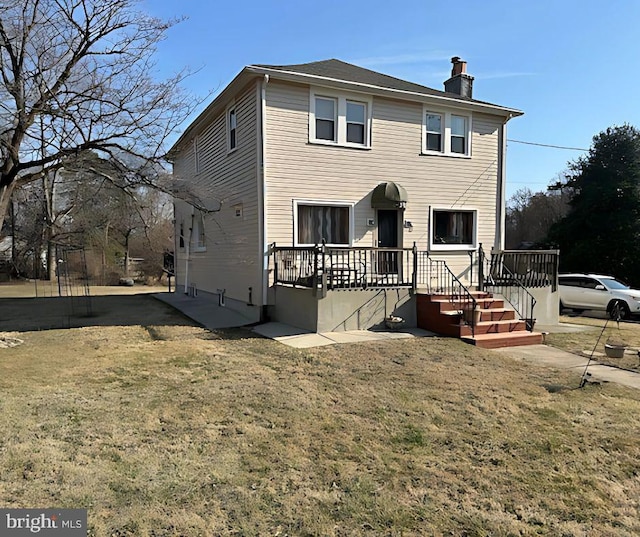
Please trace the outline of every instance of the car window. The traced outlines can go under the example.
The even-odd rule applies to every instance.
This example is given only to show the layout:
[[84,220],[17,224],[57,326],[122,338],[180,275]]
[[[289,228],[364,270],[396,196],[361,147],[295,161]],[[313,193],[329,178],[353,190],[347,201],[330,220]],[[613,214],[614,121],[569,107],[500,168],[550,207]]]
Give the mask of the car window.
[[559,277],[559,284],[561,285],[574,287],[578,287],[581,285],[580,284],[577,278],[573,277]]
[[591,289],[595,289],[597,285],[601,283],[596,280],[592,278],[582,278],[581,281],[581,285],[585,288]]
[[604,279],[603,277],[602,281],[605,285],[607,287],[610,289],[629,289],[629,286],[612,278],[610,278]]

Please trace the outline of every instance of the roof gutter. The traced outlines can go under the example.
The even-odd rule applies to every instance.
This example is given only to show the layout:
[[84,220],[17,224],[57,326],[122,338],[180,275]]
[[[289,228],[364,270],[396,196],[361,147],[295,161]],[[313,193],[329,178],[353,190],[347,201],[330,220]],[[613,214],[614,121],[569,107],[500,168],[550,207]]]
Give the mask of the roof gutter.
[[384,87],[368,84],[303,73],[283,71],[281,70],[250,65],[243,70],[261,76],[267,74],[271,77],[283,80],[313,84],[327,84],[344,88],[354,89],[369,93],[373,90],[374,94],[385,95],[406,100],[426,102],[435,100],[445,103],[449,106],[483,111],[508,117],[508,119],[525,114],[519,110],[477,101],[466,101],[447,96],[433,95]]
[[212,102],[194,119],[167,153],[170,160],[181,144],[199,132],[200,125],[210,116],[215,114],[217,109],[224,106],[226,100],[235,93],[237,86],[241,86],[254,77],[262,78],[267,74],[270,78],[314,85],[327,85],[344,89],[416,102],[429,102],[438,101],[447,106],[469,110],[481,111],[506,117],[507,120],[524,114],[520,110],[494,105],[473,100],[467,101],[451,97],[408,91],[320,76],[249,65],[242,69]]

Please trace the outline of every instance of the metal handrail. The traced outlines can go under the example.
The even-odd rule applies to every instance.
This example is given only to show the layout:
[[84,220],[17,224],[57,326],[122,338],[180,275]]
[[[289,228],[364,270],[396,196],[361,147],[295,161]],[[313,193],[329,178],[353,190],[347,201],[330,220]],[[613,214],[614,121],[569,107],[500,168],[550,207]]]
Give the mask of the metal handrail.
[[[537,302],[535,298],[507,266],[502,262],[503,258],[500,256],[492,257],[489,266],[488,272],[484,280],[484,288],[491,287],[493,293],[501,295],[513,308],[521,319],[525,321],[526,329],[532,333],[535,324],[534,309]],[[483,255],[479,260],[483,262]]]
[[426,285],[430,293],[447,295],[452,306],[462,314],[462,322],[469,326],[471,330],[472,336],[475,336],[475,328],[479,318],[476,314],[478,307],[478,302],[471,292],[451,270],[444,260],[433,260],[426,251],[422,261],[427,261],[428,266],[421,265],[427,273],[423,270],[421,274],[421,278]]
[[280,247],[272,245],[271,251],[274,259],[274,283],[282,283],[302,287],[316,287],[320,281],[325,282],[328,289],[346,289],[378,287],[413,287],[415,283],[415,248],[330,247],[323,245],[308,247]]

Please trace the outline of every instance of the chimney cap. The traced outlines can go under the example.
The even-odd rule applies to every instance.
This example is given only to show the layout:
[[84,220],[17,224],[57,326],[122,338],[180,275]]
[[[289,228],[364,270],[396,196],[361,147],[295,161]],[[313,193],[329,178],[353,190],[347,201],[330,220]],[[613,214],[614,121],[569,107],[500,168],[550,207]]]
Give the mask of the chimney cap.
[[466,68],[467,62],[463,60],[457,56],[451,57],[451,63],[453,64],[451,76],[455,76],[466,73]]

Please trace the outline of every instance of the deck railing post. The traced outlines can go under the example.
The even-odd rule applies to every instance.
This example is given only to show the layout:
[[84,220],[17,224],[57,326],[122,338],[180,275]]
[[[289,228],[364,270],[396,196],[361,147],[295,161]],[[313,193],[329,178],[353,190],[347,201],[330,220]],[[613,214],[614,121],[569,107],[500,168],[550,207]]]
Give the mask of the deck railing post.
[[478,250],[478,281],[477,290],[483,293],[484,289],[484,252],[482,246],[480,242]]
[[412,289],[414,293],[417,291],[418,267],[418,254],[416,242],[414,240],[413,244],[412,253],[413,258],[412,259],[413,263],[412,278]]

